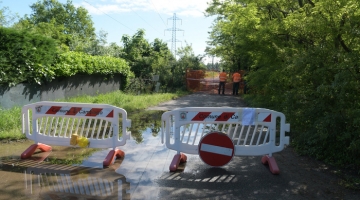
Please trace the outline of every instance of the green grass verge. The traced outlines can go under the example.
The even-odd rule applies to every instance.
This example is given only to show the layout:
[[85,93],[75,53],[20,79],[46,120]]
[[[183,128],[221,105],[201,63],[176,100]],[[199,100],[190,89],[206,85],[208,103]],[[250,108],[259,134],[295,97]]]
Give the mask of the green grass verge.
[[[189,94],[188,92],[180,91],[173,93],[165,93],[143,94],[139,95],[129,94],[119,91],[110,93],[97,95],[98,96],[88,96],[88,95],[71,98],[64,100],[57,100],[57,102],[71,102],[86,103],[107,104],[119,107],[124,109],[128,112],[132,112],[144,109],[148,107],[157,105],[157,104],[183,96]],[[27,137],[22,133],[21,114],[21,107],[15,107],[11,109],[4,109],[0,108],[0,140],[12,140],[23,139]]]

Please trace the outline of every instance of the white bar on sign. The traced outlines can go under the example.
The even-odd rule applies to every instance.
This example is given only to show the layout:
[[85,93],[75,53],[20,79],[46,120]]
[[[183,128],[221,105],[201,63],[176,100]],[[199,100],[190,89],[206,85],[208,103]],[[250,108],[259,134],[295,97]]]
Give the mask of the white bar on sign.
[[202,143],[200,151],[201,150],[202,151],[213,153],[229,156],[232,156],[232,152],[233,150],[231,148],[221,147],[213,145],[207,144],[203,144]]

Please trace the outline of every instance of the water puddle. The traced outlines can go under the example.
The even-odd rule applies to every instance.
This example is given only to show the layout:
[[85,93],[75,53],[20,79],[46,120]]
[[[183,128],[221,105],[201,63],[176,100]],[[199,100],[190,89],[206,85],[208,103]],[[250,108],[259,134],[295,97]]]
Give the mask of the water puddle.
[[[129,113],[128,117],[131,121],[131,137],[124,146],[117,147],[125,153],[125,158],[116,159],[109,167],[103,168],[103,161],[111,149],[79,148],[59,146],[54,146],[51,152],[36,151],[29,159],[21,159],[20,155],[34,142],[30,140],[0,144],[0,199],[15,199],[19,200],[40,199],[166,199],[210,198],[215,197],[229,199],[243,195],[248,196],[253,195],[251,188],[273,188],[274,183],[280,189],[276,192],[280,194],[283,190],[283,183],[291,181],[292,177],[287,178],[286,174],[275,179],[261,162],[261,157],[250,156],[246,157],[234,157],[230,163],[220,168],[213,168],[207,165],[195,154],[187,154],[187,162],[179,166],[179,171],[169,172],[170,163],[177,152],[167,148],[161,142],[161,116],[164,111],[144,111],[137,113]],[[254,127],[254,134],[250,134],[248,130],[241,128],[243,136],[236,126],[224,125],[215,126],[204,124],[193,124],[180,127],[180,137],[182,142],[192,145],[194,149],[202,136],[210,131],[217,130],[225,131],[235,129],[230,137],[239,139],[235,143],[248,144],[257,141],[265,141],[263,136],[268,130],[264,127]],[[266,195],[274,192],[269,190]],[[169,138],[172,144],[173,139]]]
[[0,199],[49,199],[69,199],[73,198],[78,199],[89,199],[112,199],[151,198],[152,195],[156,199],[158,194],[156,187],[155,179],[161,176],[163,172],[168,172],[168,165],[171,161],[172,157],[176,152],[168,150],[161,142],[160,134],[161,128],[161,116],[164,111],[145,111],[137,113],[129,113],[128,118],[132,120],[131,133],[131,139],[123,146],[119,147],[125,154],[125,158],[115,160],[115,162],[107,168],[103,168],[103,161],[110,149],[75,148],[71,147],[53,146],[52,152],[46,152],[36,151],[30,159],[20,159],[20,154],[35,142],[29,140],[18,142],[11,142],[0,145],[0,188],[7,188],[6,191],[1,189]]

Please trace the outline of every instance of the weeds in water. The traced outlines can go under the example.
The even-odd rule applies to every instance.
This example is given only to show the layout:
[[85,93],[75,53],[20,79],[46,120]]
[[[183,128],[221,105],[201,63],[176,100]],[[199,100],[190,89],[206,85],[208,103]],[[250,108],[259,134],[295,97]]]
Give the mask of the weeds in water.
[[79,152],[78,148],[73,148],[73,151],[68,152],[65,156],[66,157],[59,158],[61,157],[50,157],[46,159],[46,163],[47,162],[50,164],[61,164],[68,165],[81,164],[81,163],[95,152],[100,150],[101,149],[91,148],[85,148],[83,149]]

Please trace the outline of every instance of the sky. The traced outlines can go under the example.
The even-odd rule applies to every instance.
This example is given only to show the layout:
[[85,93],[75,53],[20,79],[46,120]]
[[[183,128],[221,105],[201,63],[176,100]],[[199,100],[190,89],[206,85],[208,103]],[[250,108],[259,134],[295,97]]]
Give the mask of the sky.
[[[205,17],[204,14],[208,0],[72,0],[73,5],[77,7],[81,6],[88,10],[94,24],[97,34],[101,31],[107,32],[107,42],[110,43],[114,42],[121,46],[121,36],[126,35],[132,36],[140,29],[145,29],[145,37],[149,42],[153,42],[156,37],[167,43],[170,50],[174,47],[183,47],[187,44],[191,45],[195,55],[204,55],[207,44],[209,33],[215,17]],[[22,18],[25,14],[30,15],[32,12],[30,6],[38,1],[36,0],[0,0],[0,7],[7,7],[13,15],[16,13]],[[207,56],[202,60],[206,63],[212,63],[212,58]],[[62,3],[66,3],[66,0],[57,0]],[[173,37],[178,42],[172,43]]]

